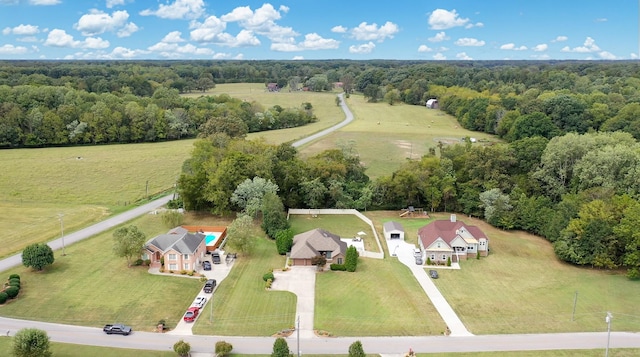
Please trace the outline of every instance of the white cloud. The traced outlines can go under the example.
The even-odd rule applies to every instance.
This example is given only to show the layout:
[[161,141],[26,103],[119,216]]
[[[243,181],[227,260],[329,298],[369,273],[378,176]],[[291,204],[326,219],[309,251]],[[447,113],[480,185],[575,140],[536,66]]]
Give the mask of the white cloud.
[[261,44],[258,38],[254,35],[252,31],[245,30],[241,30],[236,36],[226,33],[221,33],[215,37],[214,41],[209,41],[217,44],[222,46],[233,47],[242,47],[257,46]]
[[447,59],[446,56],[445,56],[441,53],[436,53],[433,57],[433,59],[438,60],[445,60]]
[[348,29],[346,27],[339,25],[338,26],[334,26],[331,30],[332,32],[337,33],[346,33]]
[[306,34],[304,41],[299,44],[304,49],[314,50],[325,49],[338,49],[340,42],[336,40],[332,39],[326,39],[322,37],[316,33]]
[[603,51],[598,53],[599,57],[606,60],[614,60],[618,58],[613,54],[607,51]]
[[635,53],[631,53],[630,56],[631,59],[637,59],[639,58],[637,54]]
[[538,55],[532,55],[531,57],[538,60],[546,60],[550,59],[550,56],[547,54],[542,54]]
[[104,40],[100,38],[92,37],[88,37],[82,41],[76,40],[70,35],[66,33],[66,31],[59,29],[54,29],[48,33],[48,36],[44,43],[45,46],[58,47],[77,48],[100,49],[108,48],[110,45],[109,41]]
[[60,1],[62,0],[29,0],[29,4],[32,5],[37,5],[37,6],[41,5],[43,6],[56,5],[62,2]]
[[135,24],[127,22],[129,15],[127,11],[115,11],[110,15],[99,10],[92,9],[89,14],[85,14],[79,19],[78,23],[74,24],[74,28],[81,32],[85,37],[112,31],[117,32],[119,37],[125,37],[138,30],[138,28]]
[[462,60],[473,60],[473,58],[472,58],[465,53],[467,52],[462,52],[457,54],[456,53],[456,58]]
[[6,35],[11,34],[23,36],[27,36],[34,35],[40,32],[39,28],[38,26],[21,24],[17,26],[12,28],[8,27],[4,29],[3,30],[3,34]]
[[388,38],[392,39],[395,34],[399,32],[399,29],[397,25],[391,22],[387,21],[386,23],[378,28],[378,25],[375,23],[369,25],[365,22],[360,23],[360,25],[351,31],[352,35],[356,40],[365,41],[370,41],[375,40],[381,42]]
[[119,47],[114,48],[109,57],[112,58],[126,58],[124,59],[135,58],[137,55],[145,53],[143,52],[138,50],[134,50],[119,46]]
[[566,52],[585,53],[600,52],[600,48],[595,44],[595,40],[588,36],[582,46],[571,48],[568,46],[566,46],[560,50],[563,52]]
[[277,42],[289,42],[293,40],[292,38],[299,35],[290,27],[283,27],[276,24],[274,20],[279,20],[281,17],[280,11],[284,8],[282,6],[278,12],[271,4],[266,3],[254,11],[248,6],[235,8],[232,12],[221,16],[221,20],[227,22],[236,22],[245,29],[257,34],[265,36],[271,40]]
[[370,42],[366,44],[357,45],[353,45],[349,47],[349,51],[350,53],[359,54],[366,54],[371,53],[376,46],[373,42]]
[[39,40],[37,37],[33,36],[24,36],[26,37],[22,37],[16,38],[17,41],[24,42],[39,42]]
[[500,49],[505,50],[509,50],[520,51],[527,50],[527,47],[523,45],[518,47],[513,43],[509,43],[500,46]]
[[185,40],[181,38],[181,32],[179,31],[173,31],[169,33],[161,40],[161,42],[170,43],[175,43],[184,42]]
[[546,51],[548,49],[548,45],[546,44],[539,44],[531,48],[534,50],[532,51],[539,52]]
[[480,28],[484,27],[484,23],[480,22],[473,24],[470,23],[465,26],[465,29],[470,29],[476,27]]
[[606,18],[597,18],[596,17],[595,22],[606,22],[609,20]]
[[431,29],[438,30],[442,30],[465,25],[469,22],[469,18],[460,18],[456,10],[449,11],[442,9],[436,9],[429,15],[428,23]]
[[145,16],[155,16],[166,19],[192,19],[200,17],[204,14],[204,0],[176,0],[172,3],[167,5],[160,4],[157,10],[146,9],[140,12],[140,15]]
[[438,32],[436,35],[427,39],[431,42],[441,42],[445,40],[448,40],[449,38],[446,34],[445,32]]
[[195,41],[200,42],[215,42],[216,38],[222,34],[226,27],[226,23],[222,21],[215,16],[210,16],[202,23],[193,22],[190,27],[194,28],[190,33],[190,38]]
[[483,46],[485,45],[485,41],[480,40],[473,38],[461,38],[457,40],[453,43],[459,46],[469,46],[476,47]]
[[173,42],[160,42],[148,48],[149,51],[158,53],[161,56],[167,58],[182,58],[186,55],[213,55],[214,51],[211,48],[197,47],[191,44],[186,44],[181,46],[177,43]]
[[566,36],[557,36],[556,39],[555,39],[550,42],[563,42],[568,40],[568,37]]
[[304,60],[304,57],[302,56],[295,56],[291,59],[294,60]]
[[43,45],[55,47],[69,47],[74,48],[80,46],[80,41],[73,40],[73,36],[66,33],[66,31],[59,29],[54,29],[49,32],[48,36]]
[[244,55],[241,53],[237,54],[237,55],[233,57],[233,59],[238,60],[242,60],[244,59]]
[[425,45],[420,45],[418,49],[418,52],[430,52],[434,50]]
[[115,6],[122,5],[126,4],[125,3],[125,0],[106,0],[106,6],[107,8],[111,8]]
[[212,58],[215,59],[226,59],[231,57],[231,55],[227,53],[217,52],[219,53],[215,53]]
[[0,46],[0,54],[7,55],[9,55],[24,54],[28,52],[28,48],[23,46],[15,46],[10,44],[6,44],[2,46]]

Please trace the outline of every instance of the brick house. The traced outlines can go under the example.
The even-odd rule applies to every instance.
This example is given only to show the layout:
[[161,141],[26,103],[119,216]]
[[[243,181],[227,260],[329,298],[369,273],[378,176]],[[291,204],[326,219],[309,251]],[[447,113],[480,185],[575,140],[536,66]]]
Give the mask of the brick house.
[[160,268],[163,262],[165,270],[176,271],[188,271],[197,270],[205,256],[206,250],[205,235],[199,232],[191,233],[186,229],[182,227],[175,227],[167,233],[157,236],[149,240],[145,244],[145,249],[142,259],[150,259],[150,267],[155,268]]
[[334,263],[339,264],[344,264],[344,258],[346,254],[347,247],[347,243],[342,241],[339,236],[318,228],[294,236],[293,241],[293,245],[289,256],[290,260],[293,265],[312,265],[312,258],[318,256],[322,256],[326,258],[328,264]]
[[449,220],[436,220],[423,227],[418,230],[418,243],[422,251],[426,253],[426,258],[430,259],[434,264],[445,264],[450,257],[451,262],[457,262],[461,260],[465,260],[470,257],[475,258],[478,253],[482,256],[487,256],[489,251],[489,241],[487,236],[476,226],[467,225],[463,222],[457,221],[455,214],[452,214]]

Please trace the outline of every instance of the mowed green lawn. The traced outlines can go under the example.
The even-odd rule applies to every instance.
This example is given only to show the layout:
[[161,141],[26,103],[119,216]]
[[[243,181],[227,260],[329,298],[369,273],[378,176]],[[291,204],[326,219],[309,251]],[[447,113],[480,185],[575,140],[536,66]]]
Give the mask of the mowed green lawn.
[[269,336],[294,326],[296,313],[296,297],[293,293],[282,291],[266,290],[263,275],[275,269],[282,269],[285,264],[285,257],[277,254],[275,242],[266,238],[260,237],[255,240],[254,252],[250,258],[239,255],[228,277],[224,279],[214,293],[213,298],[213,312],[210,305],[206,306],[201,316],[193,327],[193,333],[208,335]]
[[[177,274],[173,276],[150,275],[145,267],[134,267],[128,268],[125,259],[116,257],[112,252],[113,240],[112,235],[113,229],[78,243],[66,247],[67,256],[62,256],[60,251],[56,252],[54,264],[40,272],[21,266],[2,272],[7,276],[13,273],[20,274],[22,283],[20,295],[15,299],[0,307],[3,316],[32,320],[56,322],[67,324],[100,327],[106,323],[120,322],[132,325],[135,330],[152,331],[159,320],[165,319],[169,327],[174,327],[202,287],[202,283],[196,278],[188,278]],[[167,231],[158,215],[145,215],[131,222],[140,228],[149,238]]]
[[378,247],[373,234],[369,225],[354,215],[319,215],[316,217],[307,214],[297,215],[292,214],[289,219],[292,231],[296,234],[302,233],[313,229],[320,228],[344,238],[351,238],[356,237],[358,232],[364,232],[363,241],[366,250],[371,251],[378,251]]
[[[625,277],[623,272],[613,272],[572,266],[556,260],[550,243],[542,238],[521,232],[506,232],[495,228],[478,219],[473,219],[457,214],[458,220],[480,227],[489,237],[491,254],[485,258],[468,260],[461,263],[461,270],[439,270],[440,277],[435,283],[468,329],[475,334],[525,333],[541,333],[587,331],[606,331],[604,319],[608,310],[614,315],[613,329],[617,331],[640,331],[640,314],[636,311],[637,300],[640,295],[640,284]],[[393,212],[367,212],[368,216],[378,223],[392,218],[404,225],[407,233],[407,241],[415,243],[417,235],[416,224],[426,224],[429,220],[418,221],[393,217]],[[578,295],[574,320],[572,322],[573,306],[576,291]],[[434,219],[449,219],[448,214],[435,214]]]
[[360,95],[351,95],[346,101],[355,118],[354,122],[327,136],[305,146],[300,150],[303,155],[312,155],[327,149],[334,148],[341,144],[353,144],[367,170],[366,173],[372,178],[390,174],[409,158],[418,159],[432,148],[437,148],[438,141],[448,144],[460,142],[461,138],[468,136],[487,141],[499,141],[494,137],[486,133],[474,132],[461,128],[454,117],[448,115],[438,110],[431,110],[421,106],[398,104],[392,106],[386,103],[369,103]]

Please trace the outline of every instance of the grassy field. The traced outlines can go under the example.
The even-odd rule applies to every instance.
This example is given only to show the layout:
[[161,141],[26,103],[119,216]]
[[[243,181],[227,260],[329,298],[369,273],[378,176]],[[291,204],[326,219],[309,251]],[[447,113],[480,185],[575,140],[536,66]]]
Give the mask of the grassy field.
[[[628,280],[622,273],[575,267],[556,260],[550,243],[541,238],[521,232],[507,232],[494,228],[482,221],[458,215],[458,220],[480,227],[489,236],[491,253],[487,258],[467,260],[461,263],[461,270],[440,270],[440,278],[435,283],[470,331],[477,334],[528,333],[587,331],[606,331],[604,319],[608,310],[614,315],[613,328],[618,331],[640,331],[640,315],[635,308],[640,289],[638,282]],[[392,219],[404,224],[410,243],[415,240],[417,228],[425,224],[428,220],[403,219],[392,217],[398,212],[367,212],[368,216],[377,223]],[[574,321],[572,317],[574,298],[577,291],[578,295]],[[433,218],[448,219],[447,214],[436,214]]]
[[432,148],[436,148],[439,140],[445,143],[458,143],[462,137],[474,137],[481,141],[497,141],[498,139],[486,133],[474,132],[461,128],[454,117],[448,115],[438,110],[429,110],[422,106],[398,104],[391,106],[385,103],[369,103],[360,95],[351,95],[346,101],[355,118],[354,122],[327,136],[307,145],[300,150],[303,155],[312,155],[341,144],[350,143],[354,145],[367,169],[366,173],[372,178],[388,175],[399,167],[408,158],[418,159]]
[[375,241],[375,238],[371,230],[370,226],[360,219],[353,215],[318,215],[316,218],[309,215],[290,215],[289,221],[294,234],[298,234],[304,232],[317,228],[321,228],[344,238],[353,237],[357,236],[357,233],[361,231],[367,233],[363,238],[363,242],[367,251],[378,251],[378,247]]
[[285,258],[277,254],[275,242],[265,238],[257,238],[255,242],[255,250],[250,259],[239,256],[234,265],[229,275],[216,290],[213,300],[213,322],[209,320],[208,315],[210,306],[205,307],[204,315],[194,324],[193,332],[197,334],[214,335],[269,336],[285,329],[291,328],[295,324],[296,304],[296,296],[290,292],[278,291],[267,291],[262,276],[274,269],[279,269],[285,266]]
[[[14,273],[20,274],[22,283],[21,291],[19,297],[0,307],[2,316],[42,321],[53,321],[67,324],[100,327],[108,322],[124,322],[133,326],[134,330],[151,331],[159,320],[165,319],[169,327],[175,326],[190,303],[199,292],[203,284],[196,278],[187,278],[179,275],[173,276],[149,275],[145,267],[136,267],[128,268],[125,259],[116,257],[112,252],[112,231],[108,231],[79,243],[67,246],[65,257],[56,252],[56,262],[41,273],[22,266],[3,272],[7,275]],[[160,223],[160,217],[156,215],[146,215],[130,223],[137,225],[149,238],[169,230]]]
[[[284,108],[295,108],[300,107],[302,103],[308,102],[312,104],[314,113],[318,118],[317,122],[301,127],[248,134],[248,139],[253,139],[263,137],[268,143],[277,144],[293,141],[300,139],[338,123],[345,119],[344,112],[335,104],[335,97],[338,93],[316,92],[289,92],[285,90],[281,92],[266,92],[264,84],[254,83],[237,83],[235,84],[219,84],[212,90],[205,93],[207,95],[219,95],[225,93],[235,98],[239,98],[249,102],[254,101],[261,104],[263,108],[267,109],[275,105],[279,105]],[[201,96],[203,93],[190,93],[185,96]]]

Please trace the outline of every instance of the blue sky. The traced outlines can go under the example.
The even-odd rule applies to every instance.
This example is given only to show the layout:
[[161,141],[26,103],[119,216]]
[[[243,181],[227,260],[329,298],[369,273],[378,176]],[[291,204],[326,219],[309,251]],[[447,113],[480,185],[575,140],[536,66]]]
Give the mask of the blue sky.
[[543,60],[547,59],[608,60],[639,59],[638,0],[423,0],[419,1],[303,0],[264,1],[195,0],[0,0],[0,59],[243,59],[247,60],[338,59],[461,60]]

